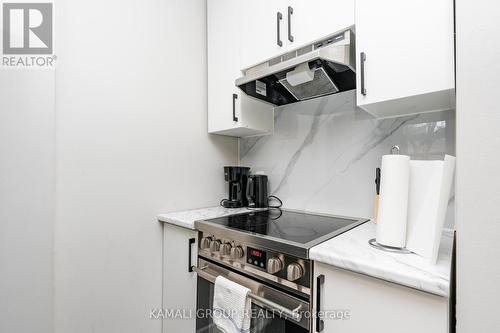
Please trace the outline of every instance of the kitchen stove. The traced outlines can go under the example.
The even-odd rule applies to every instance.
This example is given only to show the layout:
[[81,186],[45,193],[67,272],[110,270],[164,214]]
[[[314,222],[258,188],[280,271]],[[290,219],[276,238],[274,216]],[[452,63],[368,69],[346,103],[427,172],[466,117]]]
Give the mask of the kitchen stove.
[[[308,259],[308,253],[310,248],[359,225],[367,221],[367,219],[362,219],[329,215],[322,215],[289,210],[275,209],[268,209],[264,210],[250,210],[246,213],[201,221],[195,223],[195,228],[207,234],[223,232],[225,236],[229,236],[229,241],[244,241],[305,259]],[[200,244],[209,247],[207,239]],[[230,251],[230,247],[225,246],[221,251]]]
[[[313,263],[309,258],[310,248],[368,221],[364,219],[315,214],[270,208],[263,210],[250,209],[245,213],[195,222],[195,227],[199,232],[199,241],[198,262],[196,267],[189,267],[198,274],[198,290],[197,306],[199,310],[211,309],[215,282],[218,276],[224,277],[249,289],[252,302],[252,309],[264,309],[278,315],[269,319],[265,322],[252,320],[252,332],[265,333],[296,332],[305,333],[312,332],[312,321],[310,316],[312,309]],[[212,318],[197,319],[197,330],[201,332],[209,331],[213,324]]]
[[279,286],[309,297],[312,274],[312,269],[309,257],[309,249],[314,246],[368,221],[364,219],[315,214],[289,210],[274,209],[250,210],[246,213],[195,222],[195,228],[200,231],[199,248],[199,256],[205,259],[211,260]]

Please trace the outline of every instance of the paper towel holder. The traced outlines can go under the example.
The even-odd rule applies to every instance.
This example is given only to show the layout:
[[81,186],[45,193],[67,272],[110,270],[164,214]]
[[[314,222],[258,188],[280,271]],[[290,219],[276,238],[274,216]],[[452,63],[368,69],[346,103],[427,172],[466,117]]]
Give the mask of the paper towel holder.
[[369,245],[376,249],[388,252],[403,254],[411,254],[414,253],[405,248],[392,247],[383,245],[378,243],[377,243],[375,238],[368,240]]
[[398,145],[394,145],[391,147],[390,154],[393,155],[399,155],[400,153],[400,147]]

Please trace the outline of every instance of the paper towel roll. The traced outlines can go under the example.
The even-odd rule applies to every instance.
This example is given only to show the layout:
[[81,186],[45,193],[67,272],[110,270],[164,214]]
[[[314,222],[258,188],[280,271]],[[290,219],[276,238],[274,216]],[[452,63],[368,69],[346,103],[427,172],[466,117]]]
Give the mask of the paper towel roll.
[[385,155],[382,157],[381,174],[381,182],[379,208],[377,220],[376,241],[380,244],[393,247],[405,247],[406,243],[406,235],[409,187],[410,171],[409,162],[410,164],[410,157],[405,155]]

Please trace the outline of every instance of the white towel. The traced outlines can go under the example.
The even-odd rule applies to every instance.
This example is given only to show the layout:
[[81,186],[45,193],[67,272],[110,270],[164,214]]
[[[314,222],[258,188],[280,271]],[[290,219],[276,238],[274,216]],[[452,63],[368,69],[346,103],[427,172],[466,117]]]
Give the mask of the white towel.
[[249,333],[250,329],[250,321],[251,301],[248,295],[250,291],[249,289],[231,281],[223,277],[219,276],[215,282],[213,306],[213,322],[219,329],[226,333]]

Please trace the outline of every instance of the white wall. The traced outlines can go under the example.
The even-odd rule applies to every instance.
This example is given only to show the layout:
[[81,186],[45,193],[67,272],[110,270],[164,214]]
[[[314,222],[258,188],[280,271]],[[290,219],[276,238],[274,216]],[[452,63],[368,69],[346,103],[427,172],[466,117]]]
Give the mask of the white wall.
[[57,2],[56,12],[58,65],[56,79],[57,141],[57,183],[55,333],[85,333],[92,332],[115,333],[160,332],[160,322],[148,319],[150,308],[161,307],[161,252],[162,228],[154,218],[161,212],[216,205],[225,191],[222,165],[237,162],[237,141],[233,138],[208,136],[206,113],[206,71],[205,0],[97,0],[75,1],[66,0]]
[[0,332],[17,333],[33,332],[52,333],[53,281],[53,244],[55,157],[54,123],[55,119],[54,96],[54,70],[0,70]]
[[457,216],[457,333],[480,332],[498,332],[500,323],[498,312],[498,298],[500,294],[500,213],[500,107],[498,101],[498,83],[500,76],[500,40],[498,36],[500,29],[500,4],[494,1],[484,0],[473,1],[465,0],[456,0],[457,30],[457,182],[456,190]]

